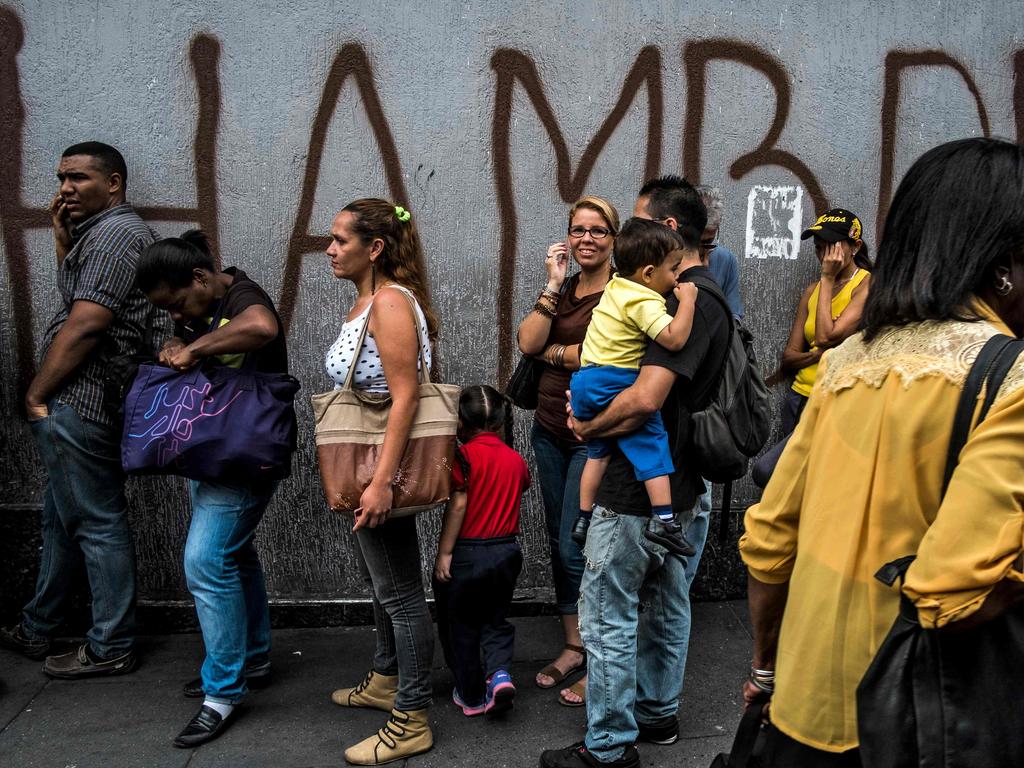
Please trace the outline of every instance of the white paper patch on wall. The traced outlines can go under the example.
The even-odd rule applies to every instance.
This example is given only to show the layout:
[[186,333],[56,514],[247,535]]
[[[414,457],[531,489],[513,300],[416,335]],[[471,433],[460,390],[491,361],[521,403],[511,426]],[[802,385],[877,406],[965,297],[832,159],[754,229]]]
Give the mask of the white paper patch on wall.
[[802,216],[803,189],[799,186],[768,186],[756,185],[749,191],[747,207],[745,257],[750,258],[766,259],[773,258],[796,259],[799,251]]

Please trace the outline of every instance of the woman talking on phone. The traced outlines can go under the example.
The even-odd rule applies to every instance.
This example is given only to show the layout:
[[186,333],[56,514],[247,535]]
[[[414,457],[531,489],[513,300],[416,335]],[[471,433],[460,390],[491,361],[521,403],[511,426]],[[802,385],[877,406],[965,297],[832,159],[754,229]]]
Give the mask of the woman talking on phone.
[[[405,208],[381,199],[360,199],[347,204],[333,221],[327,254],[335,276],[354,283],[357,298],[345,317],[339,337],[326,354],[326,370],[338,388],[345,384],[351,366],[356,366],[351,386],[364,392],[390,395],[392,403],[380,456],[372,480],[361,496],[354,525],[358,557],[372,588],[376,645],[372,666],[361,684],[334,691],[331,698],[339,706],[377,708],[389,713],[389,720],[373,735],[344,751],[347,763],[373,766],[428,751],[434,742],[427,715],[432,691],[430,677],[434,643],[433,623],[426,604],[415,516],[390,518],[395,478],[419,403],[418,386],[421,355],[429,368],[438,324],[431,305],[421,246],[415,220]],[[356,348],[364,326],[367,330],[362,345]]]
[[770,381],[779,379],[787,373],[795,373],[794,381],[783,402],[780,420],[780,432],[782,440],[757,460],[752,468],[752,480],[762,488],[766,485],[779,458],[805,407],[816,379],[818,364],[824,352],[839,345],[857,331],[869,292],[872,266],[859,218],[848,210],[837,208],[825,212],[800,237],[805,240],[813,237],[816,256],[821,266],[819,279],[805,289],[800,299],[788,342],[782,353],[780,368]]
[[[569,209],[567,239],[550,244],[544,263],[546,283],[533,308],[518,328],[518,342],[521,353],[537,357],[546,363],[539,385],[538,402],[531,436],[545,511],[557,605],[562,622],[565,644],[558,656],[535,676],[540,688],[553,688],[586,664],[577,621],[577,604],[584,565],[582,552],[570,535],[579,510],[579,481],[586,458],[585,444],[578,442],[566,425],[566,392],[572,372],[579,370],[580,350],[593,310],[612,274],[611,257],[620,219],[616,210],[606,199],[586,195]],[[560,701],[569,706],[583,705],[583,688],[579,683],[561,691]],[[578,273],[568,278],[569,257],[579,265]]]

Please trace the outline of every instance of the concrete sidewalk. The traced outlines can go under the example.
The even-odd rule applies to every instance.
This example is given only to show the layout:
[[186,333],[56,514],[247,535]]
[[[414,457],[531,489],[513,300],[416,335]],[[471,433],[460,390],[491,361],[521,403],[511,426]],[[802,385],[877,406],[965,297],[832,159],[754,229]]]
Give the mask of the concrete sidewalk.
[[[328,699],[333,688],[359,683],[369,665],[375,638],[371,627],[275,630],[273,657],[275,681],[269,688],[251,693],[231,727],[222,737],[192,751],[173,748],[170,741],[196,711],[200,702],[182,697],[181,684],[197,675],[203,649],[198,634],[142,637],[142,664],[128,676],[74,682],[51,680],[41,673],[40,664],[0,649],[0,766],[7,768],[308,768],[344,765],[343,748],[373,733],[386,720],[382,712],[340,709]],[[561,641],[556,617],[514,619],[518,629],[513,675],[518,687],[515,709],[502,719],[466,718],[450,703],[451,678],[438,657],[435,661],[435,705],[430,712],[436,747],[430,752],[407,761],[410,768],[536,766],[542,749],[565,746],[584,736],[585,710],[559,706],[556,691],[535,688],[532,675],[550,659]],[[707,768],[716,753],[727,750],[741,713],[740,688],[749,663],[751,642],[745,602],[695,604],[690,656],[680,712],[681,738],[674,746],[641,745],[642,766]]]

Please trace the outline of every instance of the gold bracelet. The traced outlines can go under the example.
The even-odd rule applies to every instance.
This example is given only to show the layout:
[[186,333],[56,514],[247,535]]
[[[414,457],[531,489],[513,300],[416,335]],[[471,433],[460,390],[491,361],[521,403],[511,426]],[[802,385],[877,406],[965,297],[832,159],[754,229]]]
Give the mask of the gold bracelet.
[[564,369],[564,357],[566,349],[566,345],[560,345],[558,352],[558,366]]

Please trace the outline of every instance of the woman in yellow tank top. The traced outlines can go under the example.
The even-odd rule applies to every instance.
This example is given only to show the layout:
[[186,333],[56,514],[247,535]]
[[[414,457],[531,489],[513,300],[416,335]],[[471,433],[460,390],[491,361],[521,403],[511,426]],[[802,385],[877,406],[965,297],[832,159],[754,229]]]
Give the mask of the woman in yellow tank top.
[[760,489],[765,487],[800,417],[815,382],[819,360],[825,351],[840,344],[857,330],[869,290],[871,262],[868,255],[868,247],[861,237],[861,223],[857,216],[845,209],[831,209],[818,218],[816,222],[802,233],[801,239],[814,238],[816,256],[821,264],[820,279],[806,288],[801,297],[788,342],[783,351],[779,370],[767,382],[775,383],[788,373],[795,371],[795,379],[782,404],[780,419],[780,441],[756,460],[751,469],[752,480]]
[[857,216],[845,209],[831,209],[818,218],[814,224],[802,233],[801,239],[814,238],[815,251],[821,266],[820,279],[803,291],[787,345],[782,353],[781,368],[783,372],[796,371],[795,379],[784,403],[782,415],[782,435],[788,435],[794,429],[813,386],[820,357],[828,349],[839,345],[857,330],[869,289],[871,263],[868,256],[868,247],[861,237],[861,223]]

